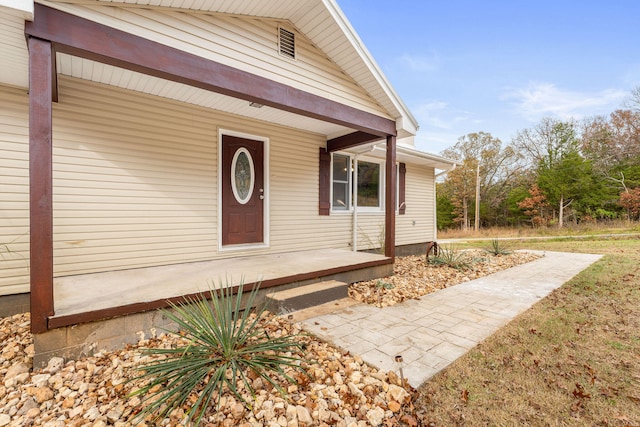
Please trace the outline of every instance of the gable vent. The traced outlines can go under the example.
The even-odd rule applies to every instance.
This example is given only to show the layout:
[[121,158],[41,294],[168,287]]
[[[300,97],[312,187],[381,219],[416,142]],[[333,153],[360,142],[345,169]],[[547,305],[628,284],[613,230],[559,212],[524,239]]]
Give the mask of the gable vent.
[[279,52],[283,55],[295,59],[295,34],[289,31],[279,27]]

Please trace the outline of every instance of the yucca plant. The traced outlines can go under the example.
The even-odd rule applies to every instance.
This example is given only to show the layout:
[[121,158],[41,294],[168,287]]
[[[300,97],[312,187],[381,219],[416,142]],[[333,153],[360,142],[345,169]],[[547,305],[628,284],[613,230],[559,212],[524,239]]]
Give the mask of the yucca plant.
[[492,239],[489,247],[484,249],[486,252],[491,254],[495,256],[504,255],[508,255],[512,253],[512,252],[505,243],[497,239]]
[[284,371],[288,368],[305,372],[300,364],[301,360],[289,353],[304,347],[294,334],[272,338],[260,324],[265,311],[265,306],[252,310],[256,298],[258,286],[253,289],[242,307],[242,284],[234,296],[231,286],[224,286],[178,304],[171,304],[171,310],[163,310],[166,316],[178,325],[178,332],[166,331],[188,340],[188,345],[177,348],[150,348],[142,350],[143,355],[159,357],[139,367],[142,374],[133,379],[148,379],[147,384],[129,396],[143,396],[138,420],[151,415],[154,421],[165,418],[174,410],[186,404],[187,423],[192,421],[197,427],[210,404],[218,407],[220,397],[226,392],[233,393],[248,409],[252,406],[242,395],[239,384],[255,398],[256,394],[248,374],[253,371],[253,378],[260,377],[285,396],[287,391],[271,376],[278,376],[291,383],[297,382]]
[[437,265],[445,265],[460,270],[466,270],[472,268],[473,261],[466,253],[456,250],[453,245],[439,246],[438,254],[427,259],[429,263]]

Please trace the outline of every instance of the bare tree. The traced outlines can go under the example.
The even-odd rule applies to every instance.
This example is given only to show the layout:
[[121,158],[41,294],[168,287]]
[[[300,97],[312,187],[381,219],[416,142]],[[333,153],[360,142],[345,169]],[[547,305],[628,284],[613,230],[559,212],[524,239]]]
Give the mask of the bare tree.
[[637,86],[631,90],[630,96],[627,98],[624,104],[625,107],[636,112],[640,112],[640,86]]
[[476,173],[479,169],[480,200],[492,207],[497,208],[507,195],[511,178],[519,172],[521,156],[511,146],[503,147],[500,139],[493,137],[490,133],[478,132],[460,137],[455,145],[441,153],[446,157],[460,161],[463,164],[448,174],[446,185],[451,200],[457,207],[458,220],[465,230],[469,224],[468,205],[477,198],[476,193]]

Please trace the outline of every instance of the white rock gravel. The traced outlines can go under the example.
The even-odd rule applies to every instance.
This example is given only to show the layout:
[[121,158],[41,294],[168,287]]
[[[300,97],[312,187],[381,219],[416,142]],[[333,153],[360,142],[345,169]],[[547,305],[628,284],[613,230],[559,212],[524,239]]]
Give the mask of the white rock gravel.
[[[60,358],[52,358],[46,368],[40,371],[32,371],[33,340],[29,331],[30,321],[28,313],[0,319],[0,426],[87,427],[123,427],[137,425],[143,427],[149,425],[134,418],[139,409],[140,398],[126,396],[142,385],[139,381],[126,382],[139,373],[136,368],[148,358],[140,354],[140,348],[152,346],[174,346],[181,340],[172,335],[146,339],[142,335],[138,344],[116,352],[100,353],[94,356],[66,362]],[[202,426],[283,427],[333,426],[346,427],[417,425],[412,406],[413,389],[407,385],[403,386],[393,372],[385,373],[366,365],[359,356],[346,353],[310,336],[304,336],[306,350],[296,355],[303,359],[308,377],[292,372],[299,384],[280,383],[289,391],[287,400],[257,378],[253,385],[258,394],[252,410],[248,410],[229,394],[221,398],[219,412],[212,409],[206,414]],[[356,299],[382,305],[389,305],[531,260],[535,256],[519,254],[511,257],[497,257],[472,271],[460,272],[453,269],[425,265],[423,257],[396,258],[395,276],[383,279],[382,283],[392,283],[392,290],[380,285],[377,281],[358,284],[351,287],[350,292]],[[277,316],[267,316],[264,324],[271,336],[301,333],[299,326]],[[184,417],[184,410],[179,410],[158,424],[162,426],[179,426]]]
[[[149,425],[133,419],[138,410],[139,397],[127,398],[128,394],[140,386],[140,382],[126,382],[138,373],[136,367],[147,358],[140,355],[140,347],[175,345],[180,340],[170,336],[141,340],[138,344],[117,352],[104,353],[65,363],[61,358],[52,358],[45,370],[31,371],[33,352],[32,336],[29,332],[29,314],[0,319],[0,340],[3,344],[0,360],[0,426],[84,427]],[[310,377],[291,372],[298,380],[298,385],[282,383],[289,392],[288,401],[257,378],[254,382],[258,394],[253,410],[248,410],[230,395],[222,396],[219,411],[209,410],[201,426],[285,427],[306,426],[327,426],[356,427],[374,425],[402,425],[401,418],[412,417],[411,393],[390,380],[398,380],[365,364],[360,358],[341,351],[311,337],[303,337],[307,345],[303,354],[298,355],[306,361],[304,366]],[[270,316],[265,320],[270,336],[301,333],[299,326],[280,317]],[[179,426],[185,411],[179,411],[158,424],[162,426]]]

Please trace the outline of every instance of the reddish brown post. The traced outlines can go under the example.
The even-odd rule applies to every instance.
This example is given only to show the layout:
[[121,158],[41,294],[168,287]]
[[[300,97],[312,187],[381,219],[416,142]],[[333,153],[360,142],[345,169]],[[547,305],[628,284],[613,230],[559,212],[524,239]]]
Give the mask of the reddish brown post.
[[29,55],[29,163],[30,189],[30,280],[31,330],[35,333],[46,332],[48,317],[54,315],[53,288],[53,216],[52,193],[52,83],[53,55],[51,42],[29,37],[28,41]]
[[385,198],[385,256],[395,259],[395,228],[396,172],[396,135],[388,135],[386,142],[386,168],[385,173],[386,177]]

